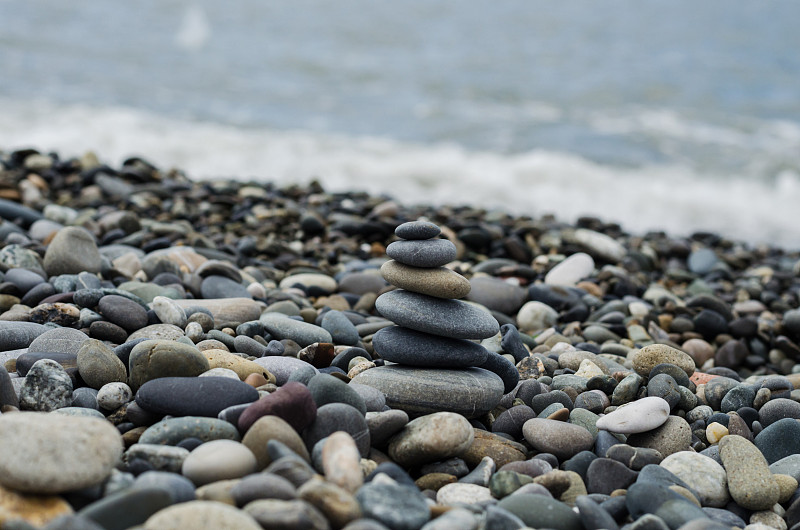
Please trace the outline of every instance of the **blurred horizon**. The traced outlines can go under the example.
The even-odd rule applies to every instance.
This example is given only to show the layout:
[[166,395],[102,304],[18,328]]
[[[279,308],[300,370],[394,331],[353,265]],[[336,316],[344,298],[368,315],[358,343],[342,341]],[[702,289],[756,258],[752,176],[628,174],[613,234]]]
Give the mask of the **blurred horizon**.
[[314,0],[275,4],[244,0],[229,3],[144,1],[131,4],[41,1],[5,3],[0,25],[0,72],[0,148],[34,147],[76,156],[89,149],[113,163],[133,154],[186,169],[191,177],[255,177],[283,182],[319,179],[325,187],[392,194],[404,202],[469,203],[536,215],[552,213],[568,221],[580,215],[597,215],[637,233],[656,228],[685,234],[697,230],[717,231],[733,238],[800,247],[800,225],[795,206],[800,196],[800,34],[795,30],[800,4],[773,1],[734,5],[718,0],[703,3],[642,1],[635,4],[612,1],[599,6],[584,0],[557,5],[513,0],[499,5],[413,0],[402,5],[346,1],[332,4]]

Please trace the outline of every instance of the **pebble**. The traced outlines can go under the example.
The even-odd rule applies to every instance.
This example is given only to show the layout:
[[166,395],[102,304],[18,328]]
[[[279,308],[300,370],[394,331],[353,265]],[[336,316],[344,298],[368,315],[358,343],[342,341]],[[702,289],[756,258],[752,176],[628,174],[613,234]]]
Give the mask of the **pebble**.
[[300,500],[262,499],[264,500],[255,500],[243,507],[243,512],[250,515],[264,528],[279,528],[289,530],[327,530],[330,526],[324,515],[310,503]]
[[424,496],[414,487],[390,483],[379,483],[371,482],[364,485],[355,495],[365,516],[380,522],[392,529],[410,529],[422,527],[430,518],[430,512]]
[[411,366],[449,368],[456,368],[482,365],[486,360],[489,353],[483,346],[467,340],[437,336],[407,328],[398,326],[391,326],[380,330],[373,336],[372,345],[384,360]]
[[133,393],[129,386],[124,382],[111,382],[105,384],[99,388],[97,396],[97,402],[100,407],[106,410],[111,411],[117,410],[121,406],[130,402],[133,397]]
[[95,240],[87,230],[79,227],[70,226],[60,229],[53,238],[47,247],[43,261],[44,268],[51,277],[63,274],[76,274],[84,271],[95,273],[100,272],[102,263],[101,257]]
[[583,530],[580,518],[568,505],[557,500],[540,495],[526,494],[509,495],[500,501],[497,506],[520,518],[526,525],[532,528],[557,528],[567,530]]
[[451,299],[465,298],[471,289],[470,281],[463,276],[451,270],[444,267],[428,268],[424,269],[403,264],[394,260],[389,260],[382,265],[380,271],[386,281],[402,289],[440,298]]
[[449,412],[440,412],[422,416],[411,421],[389,441],[388,454],[395,462],[407,467],[413,467],[423,464],[459,456],[467,450],[474,440],[473,428],[463,416]]
[[210,369],[208,360],[196,347],[170,340],[148,340],[136,344],[130,353],[129,362],[129,384],[134,391],[147,382],[158,378],[169,377],[195,377]]
[[161,377],[144,383],[136,392],[136,402],[142,409],[158,414],[178,416],[194,416],[215,417],[224,409],[233,405],[255,402],[259,397],[257,390],[243,382],[223,377]]
[[347,432],[337,431],[328,436],[322,448],[322,467],[327,481],[338,486],[351,494],[356,492],[363,483],[363,474],[359,465],[360,461],[360,453],[353,438]]
[[698,495],[702,506],[709,506],[719,508],[724,508],[730,499],[728,491],[726,470],[714,460],[704,455],[687,451],[682,451],[671,455],[665,458],[660,465],[691,486]]
[[297,432],[301,432],[312,423],[316,417],[317,405],[312,394],[306,385],[296,382],[287,382],[275,391],[259,399],[248,406],[241,414],[238,419],[238,427],[244,433],[261,417],[270,415],[282,418]]
[[666,363],[676,365],[684,371],[690,376],[694,373],[695,369],[694,361],[688,354],[664,344],[653,344],[641,348],[633,357],[633,368],[640,376],[648,376],[652,370],[657,365]]
[[240,478],[255,472],[257,468],[257,462],[256,458],[250,449],[241,443],[231,440],[220,439],[205,442],[191,452],[182,463],[181,474],[198,486],[222,480]]
[[196,500],[171,506],[160,511],[148,518],[143,527],[146,530],[179,530],[187,528],[198,530],[217,530],[223,528],[234,528],[244,530],[260,530],[262,527],[257,520],[247,513],[218,502]]
[[749,510],[768,510],[778,501],[779,489],[769,469],[767,461],[755,445],[744,438],[734,435],[730,435],[723,438],[720,442],[720,458],[727,474],[728,488],[731,496],[738,505]]
[[97,485],[107,478],[121,456],[123,448],[120,434],[112,425],[104,420],[60,415],[49,415],[32,412],[21,412],[0,415],[0,470],[0,485],[16,491],[43,494],[61,493]]
[[110,383],[126,383],[128,375],[126,367],[119,358],[115,355],[113,350],[101,341],[94,339],[88,339],[83,342],[77,354],[77,367],[81,377],[88,386],[97,390]]
[[62,366],[56,362],[48,359],[42,359],[35,362],[26,375],[19,392],[19,405],[21,410],[26,410],[44,412],[50,412],[68,406],[72,403],[73,384],[71,379]]
[[295,320],[279,313],[264,313],[260,318],[261,323],[270,335],[280,340],[285,339],[291,339],[302,347],[305,347],[318,342],[325,343],[331,343],[333,339],[328,331],[315,325]]
[[460,301],[435,298],[399,289],[381,295],[376,301],[376,309],[385,317],[401,326],[419,331],[451,338],[470,339],[483,339],[499,333],[499,324],[490,314],[478,308]]
[[670,415],[667,419],[661,426],[649,431],[630,435],[627,440],[627,443],[636,447],[642,447],[656,450],[665,457],[680,451],[686,451],[690,447],[692,434],[691,428],[684,418]]
[[538,451],[554,454],[560,461],[567,460],[581,451],[588,450],[593,446],[594,440],[590,432],[583,427],[560,421],[549,419],[534,418],[525,422],[522,429],[525,440]]
[[659,427],[667,421],[670,411],[670,405],[663,399],[659,397],[646,397],[620,407],[598,419],[596,424],[597,428],[616,433],[629,434],[646,432]]
[[546,275],[544,279],[545,284],[551,285],[574,286],[581,280],[588,277],[593,273],[595,265],[594,260],[587,253],[578,252],[566,258],[553,267]]
[[522,306],[516,316],[517,326],[521,331],[529,332],[533,332],[548,328],[555,325],[558,319],[558,313],[551,307],[539,301],[529,301]]
[[478,368],[468,368],[457,370],[443,370],[396,365],[373,368],[365,371],[352,378],[353,382],[373,387],[382,392],[386,397],[386,403],[390,408],[402,410],[413,416],[443,411],[459,413],[471,419],[491,411],[500,401],[504,393],[504,382],[494,373]]
[[508,315],[514,315],[527,300],[528,294],[526,289],[498,278],[483,276],[477,276],[472,278],[469,282],[471,288],[466,298],[487,308]]
[[281,442],[305,461],[311,461],[306,445],[298,433],[284,420],[276,416],[263,416],[256,421],[247,431],[241,442],[252,451],[257,460],[259,470],[266,468],[272,463],[273,459],[269,452],[269,442],[274,441]]

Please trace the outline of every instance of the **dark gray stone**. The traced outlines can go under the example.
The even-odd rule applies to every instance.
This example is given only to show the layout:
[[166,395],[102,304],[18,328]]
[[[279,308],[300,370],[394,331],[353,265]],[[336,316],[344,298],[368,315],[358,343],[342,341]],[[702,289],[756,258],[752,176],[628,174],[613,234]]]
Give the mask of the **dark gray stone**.
[[448,240],[444,239],[429,239],[427,240],[406,240],[396,241],[387,246],[386,250],[386,254],[393,259],[403,264],[416,267],[429,268],[442,266],[454,260],[457,255],[457,250],[454,244]]
[[472,339],[482,339],[496,335],[499,331],[499,324],[491,315],[480,309],[461,301],[436,298],[399,289],[382,294],[376,301],[376,309],[385,317],[402,326],[420,331],[451,338]]
[[147,311],[139,304],[125,297],[117,295],[105,295],[98,302],[98,312],[105,318],[111,322],[121,327],[130,333],[138,330],[148,325],[148,320]]
[[126,489],[103,498],[81,509],[78,514],[97,523],[107,530],[124,530],[144,523],[150,516],[174,503],[173,494],[160,487],[158,488]]
[[454,368],[474,366],[479,366],[485,362],[489,353],[482,345],[467,340],[444,337],[398,326],[394,326],[380,329],[373,337],[372,343],[375,350],[385,360],[412,366],[444,368]]
[[329,403],[318,408],[315,420],[303,433],[303,438],[310,453],[313,449],[314,445],[324,438],[337,431],[344,431],[352,436],[362,456],[367,457],[370,447],[370,436],[368,427],[363,413],[350,405],[342,403]]
[[230,298],[252,298],[252,295],[249,293],[244,285],[225,276],[215,275],[211,275],[204,278],[201,285],[201,293],[202,297],[207,299]]
[[764,456],[770,465],[788,456],[800,453],[800,422],[791,418],[785,418],[779,420],[764,428],[759,434],[755,436],[754,443]]
[[302,347],[308,346],[316,342],[322,342],[331,343],[333,340],[329,332],[316,325],[293,319],[281,313],[265,313],[259,318],[267,332],[272,336],[280,340],[285,339],[291,339]]
[[377,520],[393,530],[416,530],[423,526],[430,518],[430,512],[425,498],[416,487],[394,484],[381,484],[367,483],[357,491],[356,496],[363,513],[366,517]]
[[341,311],[331,310],[325,313],[321,322],[321,327],[330,333],[333,343],[339,345],[356,345],[360,338],[358,332],[353,324]]
[[518,517],[528,526],[532,528],[548,528],[568,530],[582,530],[583,528],[580,517],[569,506],[562,502],[554,499],[539,495],[521,493],[516,495],[511,495],[499,501],[497,506],[510,512]]
[[433,223],[426,221],[417,220],[403,223],[395,229],[395,235],[400,238],[407,240],[422,240],[431,239],[440,235],[441,231],[439,227]]
[[172,496],[173,503],[186,502],[195,500],[195,486],[189,479],[179,474],[162,471],[148,471],[137,476],[132,486],[133,489],[161,489],[168,492]]
[[164,377],[151,380],[143,384],[136,394],[136,403],[142,408],[151,412],[176,416],[200,416],[216,418],[220,411],[232,405],[255,402],[259,398],[258,391],[250,385],[231,378],[230,377]]

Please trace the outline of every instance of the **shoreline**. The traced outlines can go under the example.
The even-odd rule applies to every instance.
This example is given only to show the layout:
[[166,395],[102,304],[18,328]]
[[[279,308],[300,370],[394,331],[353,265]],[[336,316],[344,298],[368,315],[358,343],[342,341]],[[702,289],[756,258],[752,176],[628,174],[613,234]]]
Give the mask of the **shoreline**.
[[[625,528],[646,516],[672,528],[712,528],[760,523],[793,529],[799,512],[800,406],[800,252],[763,245],[753,246],[701,231],[684,238],[658,232],[630,235],[615,224],[587,216],[572,224],[467,206],[407,206],[389,197],[357,192],[328,193],[318,184],[287,186],[231,180],[193,181],[177,170],[163,171],[135,157],[112,169],[92,155],[62,160],[30,150],[0,154],[0,267],[4,275],[0,302],[0,466],[0,524],[19,518],[41,526],[59,516],[109,526],[112,515],[142,528],[207,528],[226,523],[246,528],[288,520],[298,528],[449,528],[593,527]],[[60,431],[49,432],[42,415],[17,410],[58,414]],[[96,441],[79,440],[74,431],[96,429]],[[376,311],[376,300],[391,291],[392,306]],[[404,266],[392,271],[382,265],[392,257]]]

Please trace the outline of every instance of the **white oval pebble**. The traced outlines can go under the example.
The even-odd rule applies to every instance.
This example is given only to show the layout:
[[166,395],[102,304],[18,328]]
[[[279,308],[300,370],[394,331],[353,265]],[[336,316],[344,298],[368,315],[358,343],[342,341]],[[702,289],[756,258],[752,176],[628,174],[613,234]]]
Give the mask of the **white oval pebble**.
[[116,410],[121,406],[130,402],[133,398],[133,394],[131,389],[126,383],[118,382],[114,382],[103,385],[99,390],[96,398],[99,405],[104,409],[112,411]]
[[451,483],[443,486],[437,491],[436,500],[438,504],[445,505],[474,504],[493,499],[489,488],[474,484],[462,483]]
[[566,258],[551,269],[545,277],[544,283],[550,285],[573,286],[581,280],[591,275],[594,270],[595,266],[593,258],[587,254],[581,252],[572,255]]
[[664,424],[669,416],[670,410],[669,402],[659,397],[649,396],[619,407],[612,412],[600,418],[595,425],[600,429],[617,433],[630,434],[650,431]]

